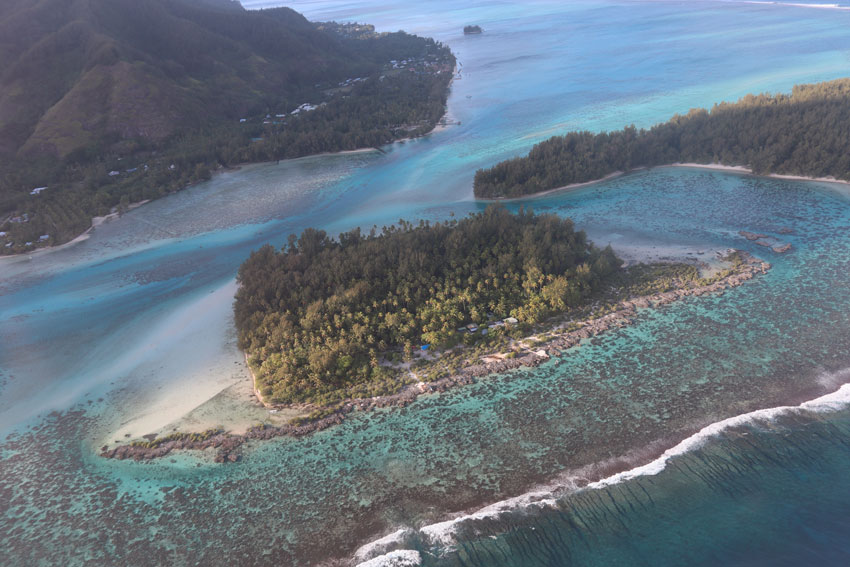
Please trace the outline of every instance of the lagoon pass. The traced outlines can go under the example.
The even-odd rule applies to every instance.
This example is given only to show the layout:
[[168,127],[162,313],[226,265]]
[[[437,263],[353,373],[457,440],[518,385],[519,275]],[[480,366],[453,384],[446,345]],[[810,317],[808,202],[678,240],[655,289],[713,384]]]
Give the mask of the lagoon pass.
[[[379,30],[405,30],[448,43],[460,61],[447,108],[450,126],[425,138],[368,152],[248,166],[149,204],[99,227],[83,242],[61,250],[0,260],[0,565],[26,565],[373,565],[846,565],[849,560],[850,391],[850,192],[841,184],[781,180],[699,169],[657,167],[572,191],[508,203],[569,217],[595,241],[631,261],[694,258],[710,263],[716,253],[737,247],[772,263],[769,273],[723,294],[642,311],[633,325],[587,342],[567,356],[388,410],[352,414],[343,424],[301,439],[284,438],[248,445],[240,462],[222,467],[205,454],[180,453],[147,463],[102,459],[99,448],[148,434],[222,425],[234,431],[274,417],[251,401],[250,381],[231,321],[236,269],[252,250],[312,226],[335,232],[410,219],[443,220],[485,208],[471,197],[474,170],[528,151],[534,143],[564,131],[648,127],[678,113],[756,92],[789,92],[793,85],[848,76],[850,12],[843,4],[766,2],[327,2],[290,3],[311,20],[370,21]],[[739,235],[740,231],[779,236],[794,248],[777,255]],[[481,25],[483,34],[463,35],[467,24]],[[255,9],[273,4],[246,0],[245,7]]]

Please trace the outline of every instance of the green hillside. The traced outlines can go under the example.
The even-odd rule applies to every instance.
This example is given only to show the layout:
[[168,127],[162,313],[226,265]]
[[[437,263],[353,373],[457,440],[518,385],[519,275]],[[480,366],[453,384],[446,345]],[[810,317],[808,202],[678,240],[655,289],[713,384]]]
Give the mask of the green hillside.
[[[108,213],[116,205],[156,197],[208,176],[210,170],[242,161],[275,159],[377,144],[431,129],[442,114],[454,59],[448,49],[433,41],[401,33],[378,34],[368,25],[313,24],[288,7],[248,12],[231,0],[7,0],[0,5],[0,230],[9,234],[0,244],[0,253],[26,251],[26,242],[47,234],[42,244],[63,242],[87,228],[90,216]],[[389,61],[409,60],[408,68],[393,68]],[[34,187],[49,187],[38,195],[30,195]],[[308,111],[292,114],[299,106],[307,104]]]

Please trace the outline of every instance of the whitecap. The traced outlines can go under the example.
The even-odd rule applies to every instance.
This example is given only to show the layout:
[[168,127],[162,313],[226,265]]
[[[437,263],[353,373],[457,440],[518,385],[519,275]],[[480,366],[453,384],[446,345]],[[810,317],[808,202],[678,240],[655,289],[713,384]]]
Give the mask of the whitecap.
[[386,554],[391,547],[399,544],[409,535],[413,533],[413,530],[406,528],[401,528],[389,534],[364,545],[357,549],[354,555],[354,562],[359,564],[376,557],[382,554]]
[[549,490],[539,490],[527,493],[489,505],[471,514],[461,516],[451,520],[423,526],[420,531],[430,543],[447,546],[454,544],[454,535],[459,524],[469,520],[479,520],[495,518],[506,512],[535,507],[541,508],[553,505],[558,501],[554,494],[559,490],[564,490],[562,485]]
[[803,8],[840,10],[845,11],[850,10],[850,7],[841,5],[836,3],[810,3],[797,3],[776,1],[754,0],[727,1],[727,3],[740,3],[747,4],[768,5]]
[[421,565],[421,557],[418,551],[412,550],[396,550],[359,564],[355,567],[415,567]]

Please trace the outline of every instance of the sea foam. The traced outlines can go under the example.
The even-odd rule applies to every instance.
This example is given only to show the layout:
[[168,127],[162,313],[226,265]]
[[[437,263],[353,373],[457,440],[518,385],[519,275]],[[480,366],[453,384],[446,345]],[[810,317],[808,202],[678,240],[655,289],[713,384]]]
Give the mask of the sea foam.
[[391,547],[402,543],[405,537],[413,533],[413,530],[406,528],[402,528],[358,548],[354,555],[354,562],[359,565],[382,554],[386,554]]
[[461,516],[451,520],[423,526],[420,531],[430,543],[448,546],[454,544],[454,535],[459,524],[471,520],[480,520],[499,517],[502,513],[514,511],[520,509],[539,508],[553,505],[557,500],[554,496],[558,489],[563,490],[562,486],[549,490],[539,490],[527,493],[489,505],[471,514]]
[[796,3],[775,1],[757,0],[739,0],[737,2],[733,1],[727,3],[738,3],[764,5],[772,5],[790,7],[824,9],[841,10],[843,11],[850,10],[850,7],[834,3],[821,4]]
[[396,550],[359,564],[355,567],[415,567],[421,565],[421,557],[418,551],[412,550]]

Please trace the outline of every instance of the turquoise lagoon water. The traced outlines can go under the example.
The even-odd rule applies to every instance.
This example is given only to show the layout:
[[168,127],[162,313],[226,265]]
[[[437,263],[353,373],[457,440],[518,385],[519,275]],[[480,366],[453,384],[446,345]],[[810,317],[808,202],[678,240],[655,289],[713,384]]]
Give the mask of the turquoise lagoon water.
[[[409,407],[354,416],[343,425],[301,440],[282,439],[252,446],[236,466],[217,466],[202,456],[180,455],[150,464],[105,461],[95,455],[101,445],[163,429],[184,413],[247,379],[229,319],[236,269],[251,250],[313,225],[334,232],[410,218],[443,219],[482,209],[470,196],[473,170],[525,151],[535,142],[564,129],[646,126],[688,109],[756,91],[789,90],[793,83],[837,78],[848,73],[848,10],[735,2],[465,3],[305,2],[292,5],[312,19],[351,19],[432,36],[449,43],[463,64],[449,101],[449,115],[463,123],[423,139],[373,152],[250,166],[133,211],[71,248],[0,262],[0,528],[3,565],[309,564],[352,556],[360,545],[400,529],[412,528],[395,546],[418,550],[426,564],[475,565],[661,564],[847,564],[848,414],[838,402],[831,412],[791,411],[739,424],[671,458],[664,470],[604,487],[574,491],[590,480],[643,464],[706,426],[729,417],[821,396],[845,384],[850,363],[850,208],[842,186],[763,179],[692,169],[654,169],[568,193],[511,203],[572,217],[596,241],[632,257],[688,256],[709,261],[715,251],[741,247],[773,263],[770,273],[734,291],[642,313],[636,325],[591,341],[559,361],[420,400]],[[793,244],[793,251],[780,256],[737,237],[739,230],[768,233]],[[516,496],[497,514],[447,527],[439,522]],[[486,34],[466,38],[459,31],[465,23],[480,23]],[[532,498],[556,499],[547,507],[521,505]]]

